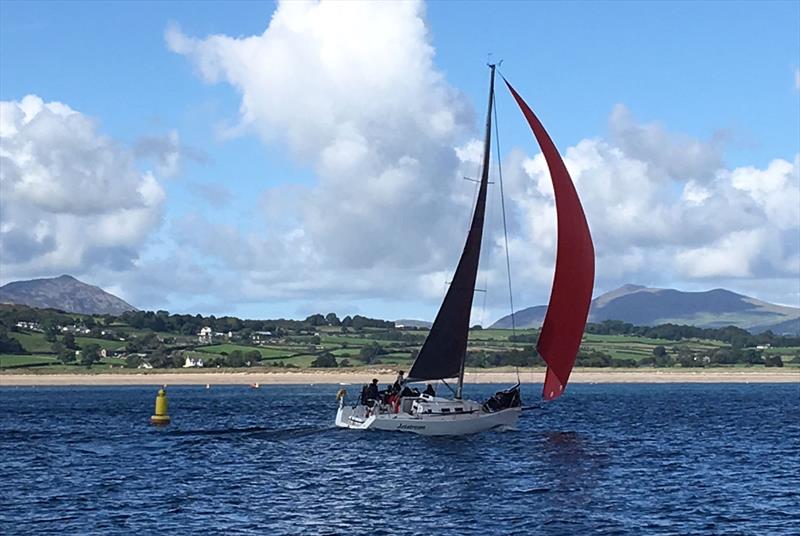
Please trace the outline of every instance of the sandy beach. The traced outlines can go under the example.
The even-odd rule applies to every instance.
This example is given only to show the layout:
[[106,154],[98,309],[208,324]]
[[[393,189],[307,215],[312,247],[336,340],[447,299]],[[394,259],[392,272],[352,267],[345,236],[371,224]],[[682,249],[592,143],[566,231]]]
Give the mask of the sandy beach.
[[[24,373],[0,374],[0,386],[49,386],[160,385],[247,385],[256,383],[265,385],[294,384],[363,384],[376,377],[383,384],[394,381],[395,372],[385,369],[376,371],[353,371],[239,372],[145,372],[134,373],[123,371],[115,373],[59,374],[29,374]],[[569,380],[573,383],[800,383],[800,369],[750,369],[646,370],[576,369]],[[507,384],[516,382],[517,376],[514,371],[470,371],[465,374],[465,383],[490,383]],[[544,370],[520,370],[520,378],[523,383],[543,383]]]

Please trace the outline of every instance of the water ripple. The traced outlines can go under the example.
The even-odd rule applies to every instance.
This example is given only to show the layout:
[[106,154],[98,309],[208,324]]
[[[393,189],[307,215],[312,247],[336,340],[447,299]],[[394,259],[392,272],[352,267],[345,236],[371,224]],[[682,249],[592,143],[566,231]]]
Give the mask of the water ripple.
[[[564,399],[523,414],[518,429],[457,438],[428,438],[402,434],[354,432],[333,428],[335,386],[269,386],[262,389],[172,387],[169,391],[173,425],[157,429],[147,424],[156,390],[147,387],[0,389],[5,410],[0,416],[0,533],[149,534],[157,531],[293,534],[614,534],[792,534],[800,517],[800,432],[797,385],[575,385]],[[470,394],[481,398],[496,390],[493,386],[474,386]]]

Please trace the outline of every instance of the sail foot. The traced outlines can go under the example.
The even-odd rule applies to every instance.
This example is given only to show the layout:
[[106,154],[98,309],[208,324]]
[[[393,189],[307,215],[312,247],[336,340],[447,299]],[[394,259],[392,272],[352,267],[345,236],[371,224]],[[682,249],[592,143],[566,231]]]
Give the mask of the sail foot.
[[542,398],[546,401],[554,400],[562,395],[564,391],[567,382],[566,378],[562,381],[556,374],[552,368],[548,366],[543,387]]

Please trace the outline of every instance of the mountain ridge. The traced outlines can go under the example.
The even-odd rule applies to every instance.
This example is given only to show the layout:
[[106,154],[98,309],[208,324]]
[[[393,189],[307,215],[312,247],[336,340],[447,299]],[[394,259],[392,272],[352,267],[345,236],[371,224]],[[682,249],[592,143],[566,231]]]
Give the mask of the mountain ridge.
[[0,287],[0,303],[22,305],[39,308],[50,308],[78,314],[104,314],[119,315],[127,311],[133,311],[138,310],[120,298],[96,286],[85,283],[69,275],[65,274],[54,278],[43,278],[11,282]]
[[[628,284],[596,297],[591,304],[589,322],[601,322],[607,320],[617,320],[637,325],[653,325],[669,323],[686,324],[706,328],[716,328],[732,325],[757,333],[770,330],[778,334],[800,334],[800,309],[770,303],[720,288],[697,292],[690,292]],[[515,313],[515,323],[517,327],[540,327],[548,306],[540,305],[523,309]],[[493,324],[491,328],[511,328],[511,315],[506,315]]]

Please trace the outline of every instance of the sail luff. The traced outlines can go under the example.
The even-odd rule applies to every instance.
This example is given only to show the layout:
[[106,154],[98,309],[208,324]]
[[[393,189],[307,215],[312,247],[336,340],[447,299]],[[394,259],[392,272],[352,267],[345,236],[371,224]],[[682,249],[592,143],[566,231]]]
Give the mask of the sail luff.
[[462,395],[466,356],[466,350],[469,333],[469,319],[474,294],[480,255],[485,215],[485,207],[487,194],[491,147],[491,122],[494,100],[495,64],[490,64],[490,85],[487,109],[481,177],[479,193],[479,198],[476,205],[470,232],[477,234],[477,241],[474,270],[471,280],[472,293],[470,297],[467,318],[466,331],[464,335],[464,347],[461,353],[459,376],[455,398],[460,399]]
[[530,108],[509,83],[504,79],[507,86],[529,124],[546,160],[553,185],[556,205],[558,234],[555,275],[549,303],[536,349],[548,365],[543,390],[543,399],[548,400],[555,399],[563,393],[574,365],[578,353],[590,307],[594,281],[594,249],[590,232],[583,209],[568,171],[553,142],[541,123]]
[[408,374],[408,380],[434,380],[458,377],[458,385],[455,398],[460,398],[462,389],[470,316],[474,294],[481,248],[488,185],[489,159],[491,144],[491,118],[494,90],[495,65],[490,65],[491,74],[482,171],[478,194],[468,235],[454,275],[444,299],[425,341]]

